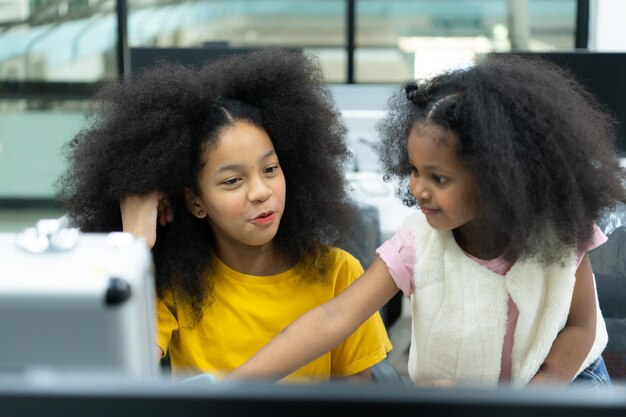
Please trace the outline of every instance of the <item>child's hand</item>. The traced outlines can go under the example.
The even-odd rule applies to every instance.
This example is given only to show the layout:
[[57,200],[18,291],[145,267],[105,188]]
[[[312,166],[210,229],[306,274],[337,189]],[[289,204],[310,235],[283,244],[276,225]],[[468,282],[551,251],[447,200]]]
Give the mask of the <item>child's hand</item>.
[[535,385],[543,385],[554,384],[554,379],[545,374],[541,373],[537,373],[531,380],[528,384]]
[[126,197],[120,201],[120,207],[123,227],[123,231],[131,233],[138,237],[144,238],[151,249],[156,241],[156,225],[157,221],[162,227],[173,220],[173,212],[168,198],[163,192],[155,191],[145,195],[137,195]]
[[540,385],[566,385],[570,382],[568,379],[558,373],[558,369],[554,369],[544,362],[540,367],[538,371],[534,376],[529,383],[529,385],[537,386]]
[[423,387],[430,387],[451,388],[457,386],[456,382],[450,379],[422,379],[415,383],[416,386]]
[[550,385],[554,386],[559,385],[567,385],[567,381],[561,378],[558,378],[554,376],[544,372],[538,372],[531,380],[528,384],[536,386],[541,385]]

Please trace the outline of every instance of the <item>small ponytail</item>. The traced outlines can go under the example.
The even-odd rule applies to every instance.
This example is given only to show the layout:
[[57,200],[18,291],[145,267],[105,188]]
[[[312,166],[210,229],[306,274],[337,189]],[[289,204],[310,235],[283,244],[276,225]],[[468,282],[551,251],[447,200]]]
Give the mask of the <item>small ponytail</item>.
[[417,95],[418,87],[416,82],[412,81],[405,84],[404,87],[407,98],[407,99],[415,104],[419,104],[417,102]]

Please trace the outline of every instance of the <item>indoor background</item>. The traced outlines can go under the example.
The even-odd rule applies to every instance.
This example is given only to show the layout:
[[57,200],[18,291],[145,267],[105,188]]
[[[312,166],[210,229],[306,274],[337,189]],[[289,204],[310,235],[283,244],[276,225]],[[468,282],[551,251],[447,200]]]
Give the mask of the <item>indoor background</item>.
[[[125,78],[161,56],[191,65],[218,55],[271,46],[303,49],[319,58],[327,81],[349,128],[349,140],[354,156],[347,169],[357,199],[378,209],[381,240],[391,235],[408,210],[394,196],[390,185],[382,182],[372,146],[377,140],[372,127],[382,114],[390,88],[408,79],[419,79],[446,68],[465,66],[484,54],[502,52],[558,53],[563,52],[608,52],[622,64],[611,64],[611,72],[626,80],[626,35],[623,22],[626,17],[626,2],[619,0],[301,0],[192,1],[140,0],[0,0],[0,232],[15,232],[33,224],[37,219],[58,217],[63,214],[54,201],[54,181],[64,168],[61,146],[82,128],[84,112],[92,102],[90,98],[101,82]],[[405,307],[397,325],[403,331],[390,330],[395,347],[391,359],[398,370],[405,370],[408,311]],[[623,121],[626,86],[607,99]],[[601,64],[591,67],[593,71],[605,71]]]

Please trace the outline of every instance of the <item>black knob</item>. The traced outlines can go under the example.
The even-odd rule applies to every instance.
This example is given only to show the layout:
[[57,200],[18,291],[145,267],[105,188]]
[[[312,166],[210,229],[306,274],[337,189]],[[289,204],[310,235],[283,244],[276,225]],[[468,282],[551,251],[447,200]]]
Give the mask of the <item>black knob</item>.
[[108,286],[106,291],[105,300],[105,304],[108,306],[114,306],[119,305],[123,303],[130,298],[131,294],[131,288],[127,281],[123,279],[116,277],[109,278]]

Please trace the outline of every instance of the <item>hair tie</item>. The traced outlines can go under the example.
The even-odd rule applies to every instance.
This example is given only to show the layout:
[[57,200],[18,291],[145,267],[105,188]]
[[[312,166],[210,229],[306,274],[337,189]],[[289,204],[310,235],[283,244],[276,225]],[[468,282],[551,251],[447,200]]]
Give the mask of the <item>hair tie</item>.
[[453,101],[453,102],[448,103],[445,107],[443,113],[444,118],[449,121],[452,120],[456,119],[458,115],[458,110],[457,103]]
[[419,104],[417,102],[417,93],[418,87],[416,82],[407,82],[404,87],[407,98],[407,99],[415,104]]

